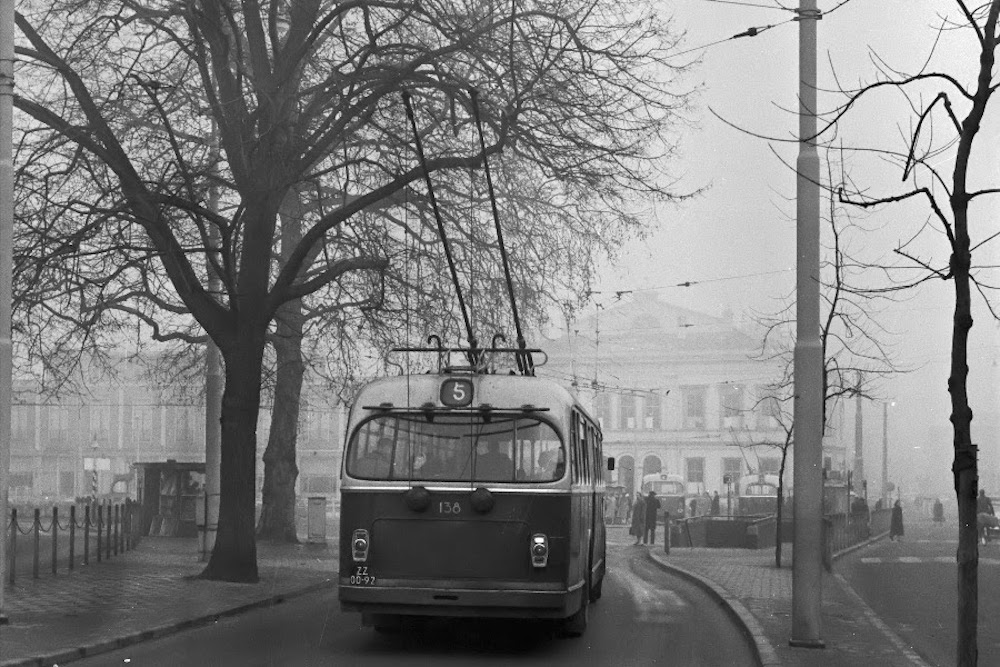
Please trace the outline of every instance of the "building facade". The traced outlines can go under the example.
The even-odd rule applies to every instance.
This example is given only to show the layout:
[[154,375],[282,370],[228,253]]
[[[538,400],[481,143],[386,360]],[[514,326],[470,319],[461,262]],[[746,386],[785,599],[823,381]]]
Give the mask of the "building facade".
[[[12,411],[12,432],[9,495],[12,502],[63,502],[81,497],[135,494],[134,464],[169,461],[185,463],[205,462],[205,408],[203,396],[182,397],[171,387],[159,386],[126,369],[117,380],[89,387],[87,394],[58,399],[43,397],[28,386],[17,386]],[[344,406],[328,400],[322,389],[305,387],[303,393],[297,446],[298,490],[301,495],[331,495],[336,492],[346,415]],[[264,471],[262,458],[268,439],[271,405],[263,404],[258,421],[257,466],[257,489],[259,497]]]
[[[654,293],[636,293],[569,326],[566,334],[544,346],[550,360],[539,372],[572,385],[603,427],[605,455],[616,458],[616,469],[611,475],[611,482],[633,492],[640,489],[643,476],[657,472],[680,475],[690,495],[719,492],[721,497],[739,494],[738,479],[748,474],[777,474],[786,437],[779,418],[783,408],[765,387],[781,377],[783,360],[761,360],[760,340],[740,330],[729,316],[717,317],[673,306],[658,299]],[[840,478],[846,469],[842,406],[833,406],[824,443],[824,463],[830,478]],[[792,486],[792,452],[790,448],[784,478],[788,489]]]

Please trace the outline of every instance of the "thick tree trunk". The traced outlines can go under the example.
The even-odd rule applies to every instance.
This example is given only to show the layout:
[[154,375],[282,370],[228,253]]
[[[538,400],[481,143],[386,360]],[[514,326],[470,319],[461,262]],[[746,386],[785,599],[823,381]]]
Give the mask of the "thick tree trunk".
[[958,505],[959,527],[957,558],[958,577],[957,642],[957,664],[964,667],[976,665],[978,660],[977,632],[978,616],[978,540],[976,502],[978,490],[977,451],[971,440],[971,428],[972,412],[969,406],[967,391],[967,342],[972,323],[969,272],[970,264],[968,234],[958,234],[952,262],[956,294],[953,328],[951,371],[948,384],[952,407],[951,419],[954,429],[954,453],[953,473]]
[[263,457],[264,466],[263,505],[257,528],[257,538],[286,542],[297,542],[295,511],[296,498],[295,483],[298,472],[296,461],[297,432],[304,367],[301,352],[303,318],[300,301],[296,300],[285,304],[279,309],[274,347],[276,352],[277,374],[271,424],[267,447]]
[[[263,456],[264,472],[262,511],[257,527],[258,538],[286,542],[298,542],[295,515],[295,484],[298,473],[296,462],[297,433],[300,409],[301,391],[305,369],[301,351],[304,325],[304,318],[301,300],[295,299],[281,305],[276,312],[276,334],[272,342],[276,352],[276,376],[275,395],[267,447]],[[280,212],[281,228],[280,233],[282,258],[285,262],[301,241],[303,220],[308,211],[300,185],[291,187],[282,201]]]
[[260,382],[264,335],[262,326],[257,336],[245,331],[232,348],[223,351],[225,359],[225,389],[223,393],[219,523],[215,544],[208,564],[200,576],[207,579],[249,583],[258,582],[254,526],[256,470],[256,435],[260,398]]

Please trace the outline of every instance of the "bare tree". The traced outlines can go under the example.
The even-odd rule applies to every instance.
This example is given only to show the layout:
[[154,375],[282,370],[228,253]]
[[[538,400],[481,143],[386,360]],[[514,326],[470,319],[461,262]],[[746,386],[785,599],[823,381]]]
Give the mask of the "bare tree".
[[[844,249],[844,231],[855,227],[852,217],[843,209],[834,193],[830,192],[825,220],[831,233],[821,264],[822,285],[820,294],[825,314],[821,322],[820,338],[824,363],[822,382],[824,434],[829,426],[829,410],[840,401],[859,396],[872,398],[880,380],[898,371],[887,343],[888,333],[877,321],[872,303],[882,295],[870,294],[854,285],[855,274],[861,274],[866,267],[858,265]],[[775,380],[765,385],[753,409],[763,409],[775,419],[783,437],[779,440],[756,440],[747,433],[734,434],[735,443],[742,447],[770,447],[779,450],[781,457],[779,475],[775,566],[781,568],[784,476],[788,454],[794,443],[794,349],[795,305],[792,301],[777,313],[758,315],[755,319],[764,330],[759,360],[769,363],[777,363],[782,371]],[[828,152],[826,165],[829,178],[833,173],[833,163]]]
[[[893,69],[879,59],[873,60],[879,68],[875,82],[844,92],[847,100],[833,113],[826,131],[843,126],[850,116],[864,113],[859,107],[864,103],[902,95],[908,117],[900,127],[901,145],[866,145],[863,150],[877,153],[885,163],[902,171],[902,188],[878,192],[847,180],[840,185],[841,201],[868,209],[907,203],[918,208],[915,216],[896,216],[901,227],[914,218],[916,223],[894,251],[902,263],[895,272],[910,271],[888,290],[905,289],[934,278],[953,281],[955,300],[952,322],[951,364],[948,382],[954,438],[954,481],[959,511],[958,591],[956,665],[970,666],[977,663],[978,548],[976,534],[977,457],[970,430],[972,416],[967,389],[969,332],[973,324],[971,305],[973,288],[977,289],[992,313],[988,267],[975,268],[972,254],[997,236],[997,227],[988,214],[975,219],[973,203],[1000,194],[1000,187],[977,185],[994,172],[977,169],[972,158],[980,128],[996,89],[999,0],[969,5],[962,0],[956,0],[954,15],[944,17],[933,42],[936,47],[943,33],[967,34],[977,59],[973,77],[966,83],[962,63],[952,58],[938,68],[934,48],[920,70],[910,73]],[[932,241],[947,239],[948,258],[939,258],[918,247],[917,240],[930,236]]]
[[[102,238],[124,237],[131,261],[113,297],[121,312],[174,314],[180,324],[187,312],[219,347],[225,363],[220,514],[217,541],[203,576],[238,581],[257,580],[254,508],[256,427],[265,346],[282,305],[317,294],[335,295],[342,284],[381,283],[391,258],[359,213],[395,207],[424,175],[480,168],[485,157],[504,151],[536,181],[552,188],[549,198],[581,216],[581,224],[625,230],[636,218],[628,213],[634,195],[674,196],[661,166],[675,148],[671,132],[687,99],[673,92],[675,71],[664,58],[675,39],[650,6],[593,0],[552,3],[351,2],[301,1],[101,2],[83,1],[30,5],[15,18],[24,42],[18,46],[20,80],[33,82],[14,101],[20,112],[69,140],[99,166],[91,176],[99,184],[86,203],[109,212]],[[281,211],[291,193],[316,183],[328,196],[329,207],[311,211],[293,248],[277,252]],[[406,88],[413,93],[430,158],[421,166],[414,155],[398,93]],[[473,86],[478,92],[487,135],[486,151],[477,150],[471,117]],[[205,205],[208,182],[222,189],[219,211]],[[216,165],[208,146],[213,124],[217,128],[222,162]],[[207,290],[208,265],[221,278],[222,294]]]

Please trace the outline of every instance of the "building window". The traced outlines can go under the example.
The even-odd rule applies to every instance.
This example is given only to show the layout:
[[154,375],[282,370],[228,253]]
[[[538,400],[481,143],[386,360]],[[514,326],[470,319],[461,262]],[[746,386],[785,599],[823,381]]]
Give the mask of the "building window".
[[9,475],[9,485],[12,490],[31,490],[33,487],[34,479],[33,472],[29,471],[23,472],[18,472],[12,471]]
[[59,493],[62,498],[70,498],[75,496],[75,473],[72,471],[60,471],[59,476]]
[[722,465],[723,483],[725,483],[725,475],[730,475],[730,482],[735,485],[738,484],[738,480],[742,476],[743,466],[742,458],[734,457],[727,457],[722,460]]
[[12,421],[12,435],[15,440],[24,441],[30,440],[33,434],[30,426],[31,420],[31,406],[16,405],[11,407]]
[[742,428],[743,424],[743,418],[744,388],[740,385],[727,384],[720,387],[720,413],[722,421],[721,428]]
[[686,481],[690,483],[704,483],[704,473],[705,459],[700,457],[696,458],[688,458],[685,460],[686,464]]
[[781,404],[777,398],[771,394],[767,388],[761,387],[758,393],[759,398],[758,402],[757,427],[761,429],[770,429],[777,428],[781,422]]
[[780,467],[780,458],[774,457],[764,457],[759,460],[761,474],[778,474]]
[[631,394],[620,394],[621,414],[621,429],[637,429],[636,414],[636,397]]
[[49,439],[54,442],[62,443],[66,440],[69,432],[70,409],[62,406],[53,406],[48,409],[49,417]]
[[594,399],[594,405],[595,415],[602,428],[610,428],[611,422],[611,413],[610,398],[608,394],[602,393],[596,393]]
[[132,436],[136,441],[146,443],[151,442],[153,438],[153,407],[149,406],[134,406],[132,410],[132,422],[133,426],[132,431]]
[[312,475],[304,475],[300,477],[300,493],[310,493],[333,494],[336,490],[336,483],[334,478],[330,476]]
[[683,427],[687,429],[705,429],[706,389],[704,386],[684,387],[682,391],[683,411]]
[[109,441],[111,437],[111,422],[112,410],[111,406],[103,405],[100,405],[91,407],[91,441],[96,440],[105,443]]
[[661,427],[662,397],[658,394],[651,393],[646,395],[644,402],[644,427],[648,430],[659,430]]

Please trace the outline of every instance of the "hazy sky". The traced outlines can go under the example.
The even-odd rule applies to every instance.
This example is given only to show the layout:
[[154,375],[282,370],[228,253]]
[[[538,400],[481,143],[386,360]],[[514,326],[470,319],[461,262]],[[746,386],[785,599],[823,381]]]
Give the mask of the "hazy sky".
[[[735,124],[764,135],[793,138],[798,120],[787,110],[797,108],[798,72],[798,25],[789,11],[704,0],[663,0],[661,7],[687,35],[686,49],[712,43],[754,27],[781,24],[756,36],[729,41],[705,49],[688,82],[704,86],[693,115],[700,126],[684,134],[681,158],[673,168],[685,189],[709,186],[702,197],[677,207],[668,206],[652,212],[657,230],[647,242],[630,244],[625,253],[628,261],[602,271],[601,291],[659,288],[660,299],[716,315],[728,307],[738,313],[775,310],[795,285],[794,175],[774,153],[794,163],[795,145],[770,142],[742,133],[715,118],[709,109]],[[882,393],[896,402],[890,410],[890,478],[898,481],[907,493],[922,480],[940,494],[950,489],[950,432],[947,384],[953,284],[937,280],[887,308],[880,321],[897,334],[893,339],[899,365],[916,370],[887,383]],[[958,12],[953,0],[852,0],[819,22],[819,88],[834,89],[833,66],[843,87],[874,79],[873,51],[894,67],[913,72],[928,58],[940,21],[936,15]],[[975,440],[999,432],[997,370],[998,328],[978,301],[970,351],[973,408],[977,413]],[[861,108],[839,135],[845,145],[892,145],[900,149],[911,118],[900,96],[886,95]],[[850,239],[854,249],[868,258],[886,257],[926,219],[926,209],[898,207],[863,218],[868,234]],[[942,36],[933,61],[966,82],[977,61],[969,58],[969,33],[955,31]],[[851,161],[852,174],[876,192],[900,191],[900,169],[862,158]],[[977,164],[986,176],[995,174],[1000,133],[995,119],[987,122],[978,142]],[[881,406],[866,407],[866,463],[870,470],[881,467]],[[995,442],[980,441],[984,485],[1000,496],[998,465]],[[922,256],[946,263],[948,249],[944,239],[929,236],[921,248]],[[979,208],[979,239],[985,224],[1000,230],[996,206]],[[841,99],[832,93],[821,95],[820,106],[830,108]],[[709,281],[689,288],[669,287],[683,281]],[[820,1],[821,9],[830,10],[838,1]],[[773,0],[745,0],[751,4],[771,5]],[[985,175],[975,185],[987,186]],[[678,60],[697,57],[697,51]]]

